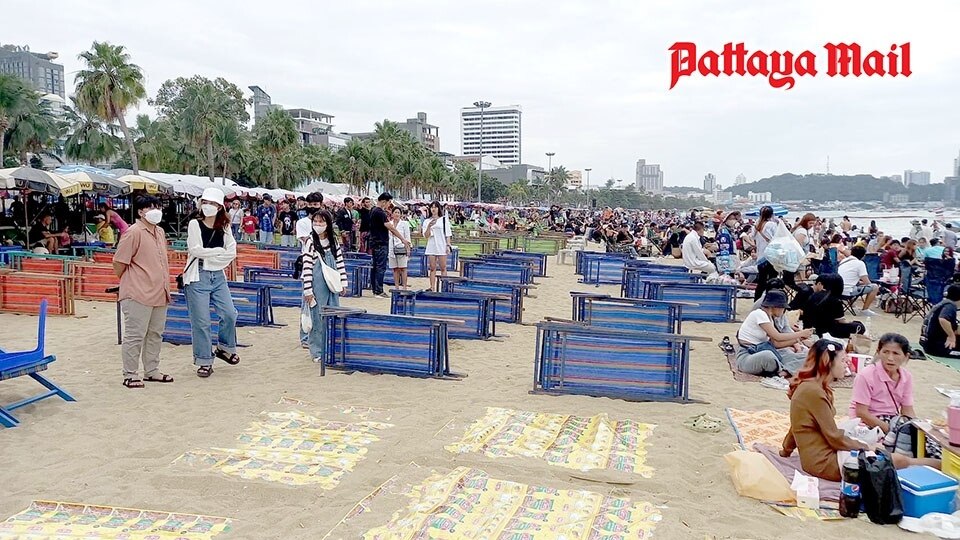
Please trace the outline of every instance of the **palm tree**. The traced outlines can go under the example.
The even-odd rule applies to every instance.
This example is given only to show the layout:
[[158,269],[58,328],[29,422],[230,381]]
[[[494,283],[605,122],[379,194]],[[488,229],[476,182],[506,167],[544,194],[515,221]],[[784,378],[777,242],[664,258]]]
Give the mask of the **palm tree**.
[[177,117],[179,131],[194,143],[198,150],[205,151],[206,157],[206,168],[210,182],[214,181],[215,173],[214,133],[224,123],[232,121],[236,122],[230,115],[227,109],[227,96],[218,90],[210,81],[199,84],[192,84],[183,88],[183,98],[184,108]]
[[563,165],[553,168],[550,172],[546,187],[548,188],[550,197],[555,200],[558,196],[564,192],[567,183],[569,179],[569,174]]
[[221,169],[223,178],[227,178],[231,160],[237,160],[242,157],[246,149],[248,133],[235,119],[231,118],[219,123],[213,133],[213,142],[216,156],[222,165]]
[[53,112],[48,102],[37,99],[22,110],[20,114],[14,118],[14,122],[10,125],[7,143],[9,148],[19,154],[21,164],[25,166],[29,163],[27,154],[32,153],[36,155],[45,154],[59,161],[61,160],[52,150],[56,142],[65,132],[66,126]]
[[147,95],[143,84],[144,76],[140,67],[130,62],[130,56],[125,50],[125,46],[93,41],[91,50],[83,52],[78,57],[86,63],[87,68],[78,72],[75,78],[77,102],[82,110],[99,118],[108,123],[117,121],[124,137],[130,157],[134,174],[139,174],[139,163],[134,141],[125,119],[126,110],[135,105]]
[[38,100],[39,96],[19,78],[12,75],[0,74],[0,168],[3,168],[4,156],[4,148],[7,143],[6,134],[16,120]]
[[177,151],[177,145],[175,141],[174,128],[168,119],[164,118],[153,120],[146,114],[137,115],[135,127],[136,137],[135,144],[139,158],[143,167],[149,170],[168,172],[180,169],[178,161],[181,158]]
[[265,154],[270,156],[272,169],[271,182],[274,189],[279,188],[280,156],[289,148],[297,144],[298,140],[298,134],[294,120],[290,115],[281,109],[274,109],[269,112],[256,123],[254,131],[255,142]]
[[517,205],[524,204],[528,198],[527,181],[526,179],[518,179],[507,187],[507,194],[510,201]]
[[120,139],[115,134],[115,126],[106,126],[97,118],[77,110],[75,98],[71,98],[75,107],[65,107],[67,121],[70,125],[70,134],[67,138],[64,145],[64,153],[67,158],[88,163],[94,165],[108,161],[118,154],[121,143]]

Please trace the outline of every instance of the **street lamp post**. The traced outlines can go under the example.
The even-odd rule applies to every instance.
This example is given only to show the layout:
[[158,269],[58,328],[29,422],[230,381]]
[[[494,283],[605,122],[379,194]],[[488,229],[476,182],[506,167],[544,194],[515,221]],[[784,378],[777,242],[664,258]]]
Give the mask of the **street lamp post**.
[[550,182],[552,179],[552,158],[555,154],[555,152],[546,152],[546,156],[548,157],[548,169],[545,184],[546,182],[547,190],[552,189]]
[[477,202],[482,203],[482,161],[483,153],[482,151],[483,135],[484,109],[490,107],[492,103],[480,100],[473,103],[474,106],[480,109],[480,136],[479,147],[478,170],[478,181]]
[[591,168],[585,168],[586,176],[587,174],[586,183],[586,190],[589,190],[589,181]]

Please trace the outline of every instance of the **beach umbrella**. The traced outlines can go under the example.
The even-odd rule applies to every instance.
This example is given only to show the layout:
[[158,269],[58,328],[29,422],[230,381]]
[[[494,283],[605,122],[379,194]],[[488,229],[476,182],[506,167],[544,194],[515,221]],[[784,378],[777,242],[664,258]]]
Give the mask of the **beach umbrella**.
[[5,169],[0,169],[0,189],[16,189],[16,184],[14,179],[10,174],[17,168],[9,168]]
[[67,173],[61,175],[65,178],[80,182],[83,191],[94,192],[113,197],[128,195],[131,191],[130,185],[115,178],[92,172],[82,171]]
[[157,181],[141,175],[128,174],[118,178],[118,180],[127,184],[132,188],[145,190],[149,193],[158,193],[160,190]]
[[67,197],[80,193],[82,189],[80,183],[63,177],[55,173],[29,167],[17,167],[7,174],[14,179],[16,186],[21,189],[28,189],[40,192]]

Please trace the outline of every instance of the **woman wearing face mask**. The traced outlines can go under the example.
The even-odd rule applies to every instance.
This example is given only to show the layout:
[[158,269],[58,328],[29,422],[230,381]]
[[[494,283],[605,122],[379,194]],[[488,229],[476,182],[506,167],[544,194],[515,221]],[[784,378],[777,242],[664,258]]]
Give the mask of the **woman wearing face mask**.
[[[191,322],[193,354],[198,376],[205,378],[212,374],[214,356],[232,365],[239,364],[240,358],[236,353],[236,312],[223,270],[236,258],[236,242],[232,234],[229,217],[223,206],[223,192],[216,188],[206,188],[201,196],[199,216],[189,221],[187,238],[188,258],[183,275],[184,290]],[[218,343],[215,350],[211,349],[211,334],[210,309],[211,301],[219,319]]]
[[430,290],[436,290],[436,275],[438,268],[443,276],[447,276],[447,255],[451,252],[450,240],[453,234],[448,219],[444,214],[441,204],[436,200],[429,205],[428,214],[422,225],[422,234],[427,240],[425,252],[428,257]]
[[309,349],[314,362],[322,362],[326,341],[325,325],[322,324],[321,313],[323,307],[339,307],[339,294],[330,289],[323,274],[321,264],[334,268],[340,273],[341,288],[346,289],[347,279],[344,260],[334,234],[332,214],[325,210],[320,210],[312,216],[312,233],[305,241],[302,274],[304,303],[309,306],[312,323],[312,327],[308,335]]
[[[409,254],[405,244],[392,235],[389,237],[388,250],[388,267],[393,270],[395,286],[402,289],[407,289],[407,270],[409,259]],[[398,231],[409,243],[410,240],[410,225],[404,217],[404,210],[396,205],[391,212],[391,218]]]

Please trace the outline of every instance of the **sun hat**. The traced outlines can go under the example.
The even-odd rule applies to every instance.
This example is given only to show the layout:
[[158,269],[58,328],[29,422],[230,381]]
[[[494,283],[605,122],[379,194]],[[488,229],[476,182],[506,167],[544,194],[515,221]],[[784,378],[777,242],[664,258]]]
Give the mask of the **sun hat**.
[[217,188],[213,187],[208,187],[202,192],[201,200],[212,202],[216,203],[223,206],[224,199],[224,195],[223,191]]
[[763,302],[761,303],[761,307],[786,308],[788,304],[786,294],[782,291],[773,289],[766,291]]

